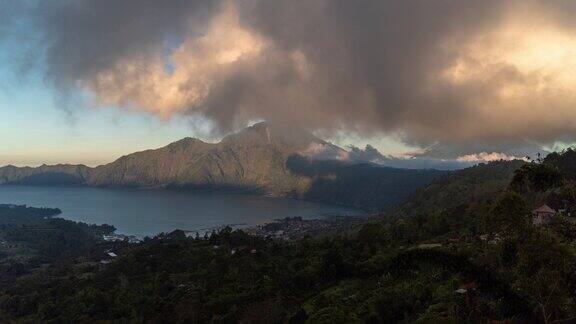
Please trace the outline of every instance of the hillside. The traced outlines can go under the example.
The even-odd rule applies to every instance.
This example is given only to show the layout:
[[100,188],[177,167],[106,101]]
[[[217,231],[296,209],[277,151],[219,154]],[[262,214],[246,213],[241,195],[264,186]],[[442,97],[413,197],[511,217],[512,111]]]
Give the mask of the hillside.
[[506,161],[502,160],[484,164],[480,164],[472,167],[452,172],[435,180],[425,187],[419,189],[399,208],[398,213],[405,215],[424,215],[428,214],[454,210],[459,207],[473,203],[483,203],[491,201],[508,188],[515,174],[515,171],[522,167],[526,162],[520,160]]
[[150,150],[125,156],[112,163],[95,168],[88,182],[93,185],[153,187],[157,186],[190,189],[206,188],[217,189],[238,189],[282,196],[294,190],[301,191],[306,185],[306,181],[291,174],[284,166],[288,156],[297,152],[303,152],[312,144],[324,145],[326,143],[312,136],[293,138],[283,132],[264,123],[260,123],[224,138],[220,143],[210,144],[189,137],[157,150]]
[[545,158],[532,163],[526,164],[516,172],[511,184],[510,189],[521,195],[528,204],[533,207],[539,206],[545,204],[557,210],[563,210],[565,215],[576,215],[576,152],[572,149],[568,149],[562,152],[555,152],[550,154]]
[[434,170],[406,170],[381,167],[367,163],[358,164],[334,160],[342,155],[345,151],[304,131],[290,130],[265,123],[260,123],[228,136],[218,143],[207,143],[197,139],[186,138],[161,148],[126,155],[111,163],[93,168],[65,165],[18,168],[11,166],[0,168],[0,184],[42,184],[46,185],[79,184],[92,186],[113,187],[162,188],[177,190],[231,190],[283,197],[297,198],[369,209],[384,209],[403,201],[411,193],[445,172]]
[[289,156],[287,165],[291,172],[304,178],[313,180],[306,191],[301,195],[304,199],[335,204],[345,204],[357,207],[369,206],[377,208],[393,206],[406,200],[416,189],[426,185],[435,179],[442,176],[446,172],[435,170],[422,170],[400,169],[379,166],[367,163],[348,164],[332,160],[326,160],[314,161],[298,155]]
[[[576,228],[572,223],[559,223],[544,227],[531,226],[528,207],[519,194],[512,191],[505,179],[517,178],[517,167],[542,165],[500,161],[451,174],[416,193],[404,208],[429,199],[444,204],[436,214],[427,214],[428,222],[419,217],[367,223],[360,229],[348,234],[304,239],[290,242],[250,235],[244,231],[225,228],[203,239],[189,237],[182,231],[160,234],[141,243],[106,242],[96,245],[87,253],[80,247],[68,252],[82,257],[68,259],[66,265],[55,263],[38,266],[33,263],[4,265],[5,281],[0,290],[0,315],[14,322],[148,322],[205,323],[479,323],[496,322],[525,323],[569,323],[576,312],[574,282],[574,245]],[[338,167],[296,160],[289,163],[300,172],[311,175],[338,172]],[[19,244],[35,247],[36,236],[26,236]],[[476,218],[462,218],[460,210],[474,209]],[[115,251],[112,259],[106,257],[107,251]],[[452,196],[446,196],[437,191],[447,190]]]
[[0,168],[0,184],[15,184],[38,185],[74,185],[83,184],[89,179],[92,169],[83,165],[72,165],[60,164],[58,165],[44,165],[35,168],[31,167],[16,167],[11,165]]
[[[250,235],[244,231],[225,228],[203,239],[188,237],[182,230],[162,234],[134,245],[123,242],[104,242],[93,246],[89,253],[73,249],[69,253],[82,256],[64,266],[55,262],[38,267],[37,263],[7,264],[4,271],[17,274],[6,276],[4,288],[0,289],[0,315],[14,321],[46,322],[117,321],[153,322],[164,320],[172,322],[405,323],[486,322],[539,323],[570,322],[576,312],[574,278],[576,225],[562,216],[546,226],[533,226],[529,210],[534,206],[533,196],[545,199],[560,198],[558,202],[575,207],[574,176],[569,175],[576,162],[575,155],[568,151],[537,162],[498,161],[447,174],[418,190],[396,211],[406,216],[396,219],[373,219],[349,234],[311,238],[290,242]],[[371,164],[348,165],[332,161],[313,161],[304,157],[291,155],[286,164],[289,171],[299,176],[318,179],[317,191],[338,198],[338,189],[358,183],[376,192],[370,179],[376,172]],[[379,168],[393,184],[400,183],[391,174],[408,181],[406,170]],[[35,248],[36,236],[26,236],[18,243]],[[102,263],[102,255],[111,249],[117,256]],[[337,178],[342,184],[332,185]]]

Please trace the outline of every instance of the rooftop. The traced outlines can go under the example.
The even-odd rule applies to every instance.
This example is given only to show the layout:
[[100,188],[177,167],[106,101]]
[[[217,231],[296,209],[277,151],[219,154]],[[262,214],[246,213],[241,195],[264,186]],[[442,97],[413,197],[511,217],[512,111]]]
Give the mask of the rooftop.
[[552,209],[552,208],[545,204],[533,210],[533,213],[556,213],[556,210]]

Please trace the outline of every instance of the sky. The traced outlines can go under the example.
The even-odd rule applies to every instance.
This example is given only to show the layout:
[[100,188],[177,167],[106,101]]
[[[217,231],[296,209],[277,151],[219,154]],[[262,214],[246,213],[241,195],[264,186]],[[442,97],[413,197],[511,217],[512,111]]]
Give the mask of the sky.
[[71,116],[53,106],[51,95],[38,90],[28,90],[25,95],[12,94],[8,97],[6,94],[0,95],[0,127],[2,135],[0,139],[0,165],[12,164],[22,166],[26,165],[35,166],[45,163],[50,164],[66,163],[96,165],[110,162],[121,156],[131,152],[163,146],[170,142],[186,136],[190,133],[187,125],[176,120],[171,122],[160,122],[153,118],[137,113],[121,113],[112,109],[82,110]]
[[[37,166],[44,164],[81,164],[95,166],[111,162],[122,156],[133,152],[157,148],[185,137],[196,137],[208,142],[218,142],[224,134],[215,134],[211,132],[211,122],[182,116],[165,119],[160,119],[153,115],[136,109],[125,111],[113,106],[91,108],[84,102],[73,110],[59,108],[53,93],[37,80],[33,82],[23,82],[6,73],[3,80],[6,82],[0,91],[0,165]],[[331,141],[345,147],[349,145],[362,146],[371,143],[380,143],[383,148],[394,154],[401,154],[410,148],[390,138],[365,138],[348,134],[333,135]]]
[[363,157],[427,167],[441,163],[465,165],[488,160],[520,158],[572,146],[576,124],[576,33],[576,2],[565,0],[466,0],[366,0],[358,3],[346,0],[275,1],[255,0],[86,0],[20,1],[0,0],[0,123],[0,164],[30,165],[65,163],[102,164],[134,151],[158,147],[188,135],[213,141],[258,119],[304,127]]

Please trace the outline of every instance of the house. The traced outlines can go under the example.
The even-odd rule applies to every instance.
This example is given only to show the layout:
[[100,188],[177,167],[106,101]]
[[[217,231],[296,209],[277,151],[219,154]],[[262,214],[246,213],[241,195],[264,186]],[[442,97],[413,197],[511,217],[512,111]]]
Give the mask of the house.
[[139,238],[134,235],[130,235],[118,234],[113,233],[108,235],[103,235],[102,238],[104,241],[111,242],[126,242],[134,244],[142,242],[142,239]]
[[143,242],[141,241],[143,240],[133,235],[131,235],[127,237],[128,243],[135,244]]
[[471,296],[473,291],[475,291],[477,287],[475,282],[471,282],[466,284],[461,285],[458,289],[454,291],[455,293],[465,297],[466,302],[469,306],[471,304],[472,300]]
[[557,214],[556,210],[553,209],[547,205],[542,205],[532,211],[533,220],[533,224],[536,225],[542,225],[550,223],[555,215]]
[[111,234],[109,235],[103,235],[102,238],[104,241],[113,242],[119,241],[123,241],[125,237],[123,236],[125,235],[117,234]]

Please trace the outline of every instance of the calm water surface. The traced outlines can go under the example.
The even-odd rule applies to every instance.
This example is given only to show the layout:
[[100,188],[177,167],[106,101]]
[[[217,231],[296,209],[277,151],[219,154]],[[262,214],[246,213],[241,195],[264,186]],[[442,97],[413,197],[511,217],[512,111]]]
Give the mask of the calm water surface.
[[191,230],[198,230],[232,224],[242,224],[253,225],[280,218],[299,216],[305,218],[317,218],[328,214],[357,215],[358,211],[339,207],[294,200],[243,195],[215,193],[184,193],[165,191],[155,191],[74,187],[0,186],[0,203],[23,204],[34,207],[56,207],[61,209],[63,213],[60,217],[76,221],[100,224],[107,223],[115,226],[120,234],[151,235],[176,229]]

